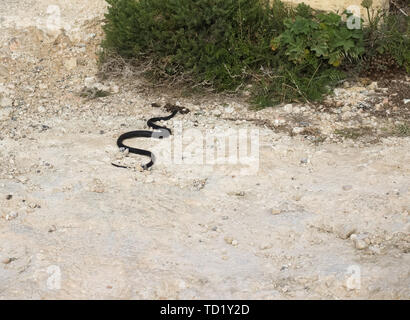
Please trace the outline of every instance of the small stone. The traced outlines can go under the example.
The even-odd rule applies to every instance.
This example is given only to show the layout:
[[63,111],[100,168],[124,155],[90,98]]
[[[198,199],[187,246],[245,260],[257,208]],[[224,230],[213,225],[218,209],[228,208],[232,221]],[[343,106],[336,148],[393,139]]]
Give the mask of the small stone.
[[6,196],[6,200],[11,200],[13,196],[10,194]]
[[231,237],[225,237],[224,239],[227,244],[232,244],[233,240],[233,238]]
[[154,182],[154,178],[152,177],[147,177],[146,182],[147,183],[153,183]]
[[356,229],[349,226],[345,225],[342,224],[335,227],[335,232],[341,239],[345,240],[349,238],[355,231],[356,233]]
[[304,128],[300,127],[295,127],[292,129],[292,133],[297,134],[299,134],[303,132],[304,130]]
[[111,88],[111,91],[116,94],[119,93],[119,86],[115,85],[114,84]]
[[352,185],[345,185],[341,188],[345,191],[348,191],[352,189],[353,188]]
[[236,240],[234,240],[230,243],[234,246],[237,246],[238,245],[238,241]]
[[271,210],[271,214],[273,215],[277,215],[281,213],[282,211],[280,209],[276,208],[272,208]]
[[8,258],[3,258],[1,259],[1,263],[6,264],[6,265],[12,262],[12,259],[7,257]]
[[96,81],[95,77],[87,77],[84,79],[84,83],[85,87],[90,89],[93,88],[93,87],[96,82]]
[[40,106],[37,108],[38,112],[43,113],[47,110],[43,107],[45,106]]
[[16,212],[12,212],[6,215],[6,220],[9,221],[14,219],[18,217],[18,213]]
[[369,247],[369,250],[375,254],[381,254],[381,250],[379,246],[375,245],[373,245]]
[[55,225],[53,225],[49,227],[48,232],[51,233],[56,231],[57,229]]
[[378,88],[378,86],[377,82],[372,82],[366,87],[370,90],[374,90]]
[[355,248],[359,250],[367,249],[368,245],[365,240],[361,239],[355,239],[354,242]]
[[293,110],[293,105],[291,104],[287,104],[283,107],[283,111],[289,113],[291,113]]
[[381,111],[383,108],[383,104],[381,103],[379,103],[375,105],[375,110],[377,111]]
[[259,248],[262,250],[266,250],[272,248],[272,245],[270,244],[264,243],[266,244],[261,244]]
[[105,191],[105,189],[103,183],[98,179],[94,179],[93,182],[92,191],[96,193],[104,193]]
[[214,110],[213,113],[213,115],[218,117],[221,116],[222,112],[219,110]]

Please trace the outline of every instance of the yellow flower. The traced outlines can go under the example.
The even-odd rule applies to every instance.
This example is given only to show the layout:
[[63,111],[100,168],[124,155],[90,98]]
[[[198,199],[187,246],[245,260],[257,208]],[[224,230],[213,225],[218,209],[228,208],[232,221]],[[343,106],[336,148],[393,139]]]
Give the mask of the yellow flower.
[[336,67],[340,66],[341,62],[341,60],[337,60],[331,64],[335,67]]
[[270,45],[272,51],[275,51],[279,46],[279,44],[277,40],[276,39],[272,39]]

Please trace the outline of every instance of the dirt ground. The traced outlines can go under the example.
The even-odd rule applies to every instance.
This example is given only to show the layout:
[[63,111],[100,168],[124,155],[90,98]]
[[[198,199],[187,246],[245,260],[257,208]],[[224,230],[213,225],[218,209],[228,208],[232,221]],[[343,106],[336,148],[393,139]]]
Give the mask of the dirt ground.
[[[192,95],[152,86],[124,69],[122,76],[102,81],[96,78],[104,1],[5,0],[0,5],[0,299],[375,299],[410,299],[409,153],[408,118],[410,91],[398,100],[390,88],[366,79],[344,84],[322,105],[292,104],[257,111],[247,108],[246,96]],[[117,150],[116,139],[124,131],[146,129],[145,120],[157,115],[164,115],[164,110],[150,106],[154,103],[172,102],[187,107],[192,111],[166,123],[170,128],[179,124],[189,141],[189,129],[231,137],[240,130],[259,133],[258,163],[208,166],[159,160],[151,171],[120,169],[110,165],[113,161],[137,168],[144,158],[124,155]],[[158,141],[137,138],[132,145],[153,150]],[[84,87],[109,92],[106,97],[84,97]],[[395,87],[408,88],[409,78],[393,80]]]

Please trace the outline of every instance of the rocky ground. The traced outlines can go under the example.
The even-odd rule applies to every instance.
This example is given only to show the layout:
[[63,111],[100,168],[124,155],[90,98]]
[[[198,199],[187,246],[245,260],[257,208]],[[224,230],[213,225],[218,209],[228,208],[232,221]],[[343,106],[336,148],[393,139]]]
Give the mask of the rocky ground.
[[[120,77],[97,78],[97,62],[105,1],[54,1],[51,10],[49,1],[7,0],[0,4],[0,298],[58,299],[93,298],[124,299],[159,298],[317,299],[406,299],[410,299],[409,220],[409,79],[403,75],[391,80],[360,79],[344,83],[321,104],[290,104],[258,111],[247,108],[246,96],[192,95],[180,90],[154,87],[124,68]],[[166,123],[170,128],[180,125],[188,141],[190,130],[233,137],[238,130],[253,130],[259,134],[259,161],[249,168],[247,163],[207,166],[159,160],[152,170],[141,172],[137,166],[146,159],[119,153],[115,143],[117,136],[126,131],[146,128],[145,121],[155,115],[164,115],[164,110],[150,106],[170,102],[189,108],[191,112]],[[159,142],[139,138],[132,145],[152,150]],[[110,162],[128,165],[136,170],[115,168]],[[60,11],[60,20],[51,19]]]

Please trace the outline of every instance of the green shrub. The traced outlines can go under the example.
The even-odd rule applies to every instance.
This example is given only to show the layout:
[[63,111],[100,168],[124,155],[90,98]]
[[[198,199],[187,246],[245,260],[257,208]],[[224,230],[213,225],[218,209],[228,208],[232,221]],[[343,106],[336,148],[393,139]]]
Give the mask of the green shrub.
[[298,16],[294,19],[286,19],[284,22],[286,29],[281,35],[272,41],[272,50],[283,48],[283,51],[290,61],[297,65],[308,62],[316,67],[321,63],[327,63],[337,67],[341,65],[343,59],[348,58],[357,59],[364,51],[362,31],[357,29],[348,29],[345,22],[343,22],[341,16],[334,13],[321,13],[307,18]]
[[278,0],[271,3],[267,0],[107,0],[109,7],[104,28],[106,37],[102,43],[106,57],[112,52],[140,64],[148,65],[146,75],[160,82],[180,80],[190,83],[209,85],[218,90],[236,90],[245,84],[252,83],[253,91],[252,101],[260,107],[269,106],[280,102],[294,100],[318,100],[345,76],[342,70],[359,57],[374,52],[389,52],[401,65],[408,66],[409,55],[408,30],[403,34],[393,20],[375,18],[366,29],[349,29],[339,14],[318,12],[303,3],[292,9]]
[[363,0],[362,5],[366,10],[368,22],[363,29],[365,37],[366,47],[366,56],[371,58],[376,56],[385,58],[393,57],[397,65],[403,68],[410,74],[410,17],[406,16],[399,12],[395,13],[389,12],[385,10],[372,8],[372,0]]
[[243,83],[252,71],[260,67],[259,65],[274,66],[276,57],[268,55],[271,38],[283,30],[283,19],[287,17],[289,10],[280,2],[275,2],[274,11],[269,5],[269,1],[250,0],[146,0],[106,0],[110,5],[106,18],[107,22],[104,28],[106,37],[103,43],[104,48],[116,51],[120,55],[140,61],[153,60],[152,75],[162,78],[173,77],[181,74],[188,75],[195,81],[209,83],[222,90],[235,88]]
[[271,49],[279,56],[286,57],[290,63],[283,63],[278,69],[280,76],[265,84],[264,88],[259,91],[258,95],[265,95],[264,101],[268,101],[267,96],[275,102],[281,102],[289,100],[302,99],[306,101],[311,100],[319,100],[333,86],[345,76],[338,68],[345,60],[356,60],[364,51],[362,30],[348,29],[346,23],[342,21],[342,17],[334,13],[315,13],[308,7],[302,4],[296,8],[296,17],[284,20],[285,31],[271,41]]

